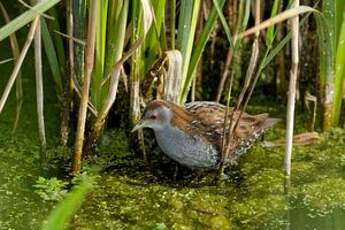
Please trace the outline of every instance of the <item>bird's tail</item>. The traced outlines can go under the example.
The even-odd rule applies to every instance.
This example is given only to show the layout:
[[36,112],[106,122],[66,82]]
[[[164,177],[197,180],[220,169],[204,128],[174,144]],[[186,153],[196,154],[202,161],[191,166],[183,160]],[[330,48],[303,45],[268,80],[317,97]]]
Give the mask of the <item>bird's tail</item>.
[[237,159],[242,155],[246,153],[248,149],[252,146],[259,137],[263,135],[263,133],[269,129],[277,123],[281,121],[281,119],[277,118],[272,118],[268,117],[263,123],[261,127],[254,133],[250,137],[245,139],[242,143],[229,154],[229,158],[230,164],[235,164],[237,163]]

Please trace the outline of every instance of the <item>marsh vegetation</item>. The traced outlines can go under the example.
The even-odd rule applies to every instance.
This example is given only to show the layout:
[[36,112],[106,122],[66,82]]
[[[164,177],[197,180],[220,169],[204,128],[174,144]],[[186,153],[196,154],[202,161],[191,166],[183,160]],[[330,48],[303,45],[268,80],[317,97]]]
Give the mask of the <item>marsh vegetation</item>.
[[[0,229],[62,229],[68,226],[73,229],[342,229],[345,225],[345,142],[344,115],[345,79],[344,74],[345,4],[342,0],[326,1],[245,1],[208,0],[204,1],[146,0],[135,1],[119,0],[86,1],[82,0],[38,0],[29,2],[19,1],[1,1],[0,34]],[[171,100],[178,104],[198,100],[217,101],[254,114],[266,112],[283,120],[257,142],[249,152],[238,159],[237,164],[222,168],[227,176],[219,183],[215,183],[218,171],[196,176],[192,170],[180,166],[177,178],[173,176],[176,163],[164,155],[155,142],[152,132],[148,131],[133,134],[129,131],[139,119],[145,104],[156,98]]]

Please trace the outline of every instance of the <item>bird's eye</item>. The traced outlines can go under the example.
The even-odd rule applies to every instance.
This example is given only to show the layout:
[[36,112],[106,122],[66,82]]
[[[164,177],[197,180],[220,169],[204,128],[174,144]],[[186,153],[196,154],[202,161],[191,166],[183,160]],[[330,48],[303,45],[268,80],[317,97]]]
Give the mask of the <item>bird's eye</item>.
[[154,119],[153,120],[157,118],[158,117],[154,114],[151,114],[150,117],[150,119]]

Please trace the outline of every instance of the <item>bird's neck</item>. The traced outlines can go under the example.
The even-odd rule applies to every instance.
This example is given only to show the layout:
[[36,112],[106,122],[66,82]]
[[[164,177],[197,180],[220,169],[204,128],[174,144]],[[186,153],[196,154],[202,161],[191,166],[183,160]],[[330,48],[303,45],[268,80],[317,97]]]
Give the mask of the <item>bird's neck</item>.
[[192,114],[191,114],[183,108],[176,105],[170,107],[172,114],[170,124],[175,128],[177,128],[181,130],[185,130],[186,127],[192,122],[193,118]]
[[180,130],[185,131],[189,124],[191,124],[193,120],[194,119],[192,114],[184,109],[184,108],[172,102],[161,100],[160,100],[156,102],[160,105],[162,105],[168,108],[170,112],[169,121],[169,125]]

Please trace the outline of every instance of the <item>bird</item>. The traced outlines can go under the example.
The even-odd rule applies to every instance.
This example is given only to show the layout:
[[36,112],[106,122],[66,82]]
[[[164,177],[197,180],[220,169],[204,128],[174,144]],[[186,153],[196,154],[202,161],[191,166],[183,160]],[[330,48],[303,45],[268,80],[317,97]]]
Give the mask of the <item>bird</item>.
[[[158,144],[162,151],[170,158],[182,165],[192,169],[210,170],[219,168],[222,159],[224,120],[227,107],[219,103],[210,101],[197,101],[188,103],[183,106],[179,106],[173,102],[164,100],[157,99],[148,103],[143,112],[140,121],[133,127],[132,132],[145,128],[149,128],[153,130]],[[255,115],[251,115],[243,112],[238,123],[236,130],[232,132],[232,138],[229,147],[229,157],[225,161],[230,161],[245,153],[258,138],[267,130],[280,120],[276,118],[270,118],[267,113]],[[235,108],[229,107],[228,114],[229,118],[236,119],[240,115],[240,111],[233,112]],[[230,115],[234,112],[234,116]]]

